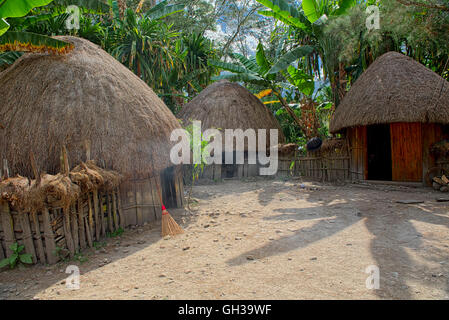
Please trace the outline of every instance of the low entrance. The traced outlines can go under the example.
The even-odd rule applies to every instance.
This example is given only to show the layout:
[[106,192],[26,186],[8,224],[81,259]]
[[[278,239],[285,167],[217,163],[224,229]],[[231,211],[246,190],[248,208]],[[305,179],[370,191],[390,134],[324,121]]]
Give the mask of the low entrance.
[[368,126],[367,131],[367,153],[368,175],[368,180],[375,180],[392,181],[392,163],[391,144],[390,125],[374,125],[372,126]]

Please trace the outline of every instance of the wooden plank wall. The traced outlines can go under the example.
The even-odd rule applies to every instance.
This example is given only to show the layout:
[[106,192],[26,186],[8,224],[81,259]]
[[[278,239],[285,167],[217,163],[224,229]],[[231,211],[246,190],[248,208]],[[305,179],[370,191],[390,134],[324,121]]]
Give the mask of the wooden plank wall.
[[393,181],[414,182],[420,182],[423,178],[422,174],[423,170],[423,154],[422,131],[421,123],[395,123],[390,125],[391,137],[392,165],[392,177]]
[[366,180],[368,176],[367,153],[367,127],[356,127],[352,128],[347,128],[347,139],[349,148],[350,166],[351,180]]

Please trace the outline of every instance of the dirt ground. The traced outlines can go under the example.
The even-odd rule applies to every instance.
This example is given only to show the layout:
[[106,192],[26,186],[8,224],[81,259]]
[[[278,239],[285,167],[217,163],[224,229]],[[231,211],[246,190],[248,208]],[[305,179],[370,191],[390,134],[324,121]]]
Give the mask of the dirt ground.
[[[42,266],[4,271],[0,273],[0,299],[449,299],[449,202],[437,202],[436,198],[446,195],[427,189],[361,184],[327,185],[297,180],[276,180],[255,179],[243,181],[227,181],[194,187],[193,197],[199,201],[194,204],[192,214],[179,210],[170,211],[185,230],[185,234],[170,239],[160,239],[160,223],[127,230],[122,236],[108,239],[102,248],[85,252],[83,257],[53,266]],[[65,284],[67,265],[78,265],[81,273],[79,290],[68,290]],[[380,288],[376,290],[366,288],[367,277],[366,268],[373,265],[380,268]],[[397,200],[423,200],[422,204],[400,204]]]

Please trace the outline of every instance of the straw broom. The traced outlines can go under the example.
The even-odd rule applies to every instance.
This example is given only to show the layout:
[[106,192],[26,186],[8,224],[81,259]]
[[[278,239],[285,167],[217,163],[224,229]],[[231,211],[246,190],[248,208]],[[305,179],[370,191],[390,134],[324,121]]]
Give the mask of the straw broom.
[[168,236],[173,236],[184,233],[183,229],[179,226],[169,213],[163,203],[161,191],[158,183],[156,178],[156,183],[161,203],[162,209],[162,234],[161,232],[162,237]]

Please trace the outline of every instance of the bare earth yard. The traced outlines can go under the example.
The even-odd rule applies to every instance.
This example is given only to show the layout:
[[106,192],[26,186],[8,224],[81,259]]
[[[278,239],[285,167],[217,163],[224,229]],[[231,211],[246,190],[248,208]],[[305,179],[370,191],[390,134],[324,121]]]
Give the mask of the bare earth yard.
[[[120,237],[108,239],[105,247],[83,253],[87,262],[73,261],[55,265],[3,271],[0,275],[0,299],[449,299],[449,202],[436,202],[437,198],[445,195],[428,189],[410,188],[394,186],[354,184],[328,185],[297,180],[273,180],[256,179],[245,181],[228,181],[195,187],[193,196],[199,202],[192,206],[193,216],[177,209],[171,212],[185,230],[185,234],[169,239],[160,239],[160,224],[150,225],[127,231]],[[65,283],[65,268],[71,264],[79,265],[81,275],[81,289],[74,291],[67,289]],[[366,268],[372,264],[380,268],[380,290],[366,289]],[[423,204],[399,204],[397,200],[423,200]]]

